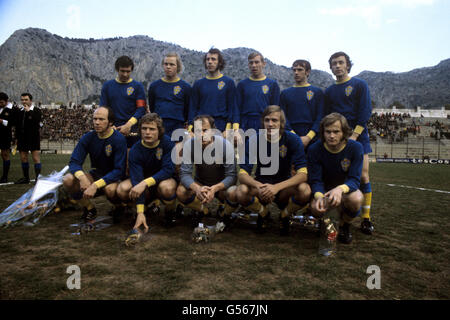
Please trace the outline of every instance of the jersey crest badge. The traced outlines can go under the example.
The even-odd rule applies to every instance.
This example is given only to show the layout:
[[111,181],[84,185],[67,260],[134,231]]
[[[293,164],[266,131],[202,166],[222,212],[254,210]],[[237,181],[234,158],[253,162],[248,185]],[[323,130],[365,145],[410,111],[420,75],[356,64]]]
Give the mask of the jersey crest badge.
[[219,83],[218,81],[218,89],[221,90],[225,87],[225,82],[224,81],[220,81]]
[[351,86],[347,86],[345,89],[345,93],[347,97],[350,96],[353,90],[353,87]]
[[281,157],[284,158],[286,157],[287,153],[287,147],[285,145],[281,145],[283,146],[280,146],[279,151]]
[[345,158],[341,161],[341,166],[344,172],[347,172],[348,171],[351,164],[351,161],[349,159]]
[[181,87],[177,85],[177,86],[174,87],[173,91],[174,95],[176,95],[181,91]]
[[312,100],[314,96],[314,92],[312,90],[308,90],[310,91],[307,91],[306,96],[307,96],[307,100],[310,101]]
[[107,157],[111,156],[112,152],[112,147],[109,143],[105,148],[105,153]]
[[263,85],[262,88],[263,93],[266,94],[269,92],[269,87],[267,85]]
[[127,95],[129,96],[133,94],[134,90],[134,88],[132,87],[128,87],[127,90]]
[[157,148],[156,153],[156,158],[159,160],[161,160],[163,152],[162,148]]

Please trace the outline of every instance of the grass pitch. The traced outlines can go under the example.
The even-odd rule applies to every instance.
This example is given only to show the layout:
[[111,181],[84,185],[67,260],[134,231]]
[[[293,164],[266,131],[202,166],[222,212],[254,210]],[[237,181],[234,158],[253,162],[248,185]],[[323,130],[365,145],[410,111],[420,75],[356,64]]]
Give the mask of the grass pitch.
[[[7,299],[225,299],[269,299],[450,299],[449,267],[450,235],[450,195],[429,190],[450,191],[450,167],[441,165],[382,164],[373,163],[370,170],[373,191],[372,216],[376,233],[369,237],[359,232],[359,219],[355,219],[353,226],[354,241],[349,245],[338,244],[336,256],[329,258],[318,255],[318,237],[313,231],[293,229],[289,237],[279,237],[277,226],[277,211],[272,211],[274,222],[272,227],[265,235],[254,234],[254,226],[241,223],[228,232],[220,233],[209,243],[193,244],[190,237],[193,230],[189,216],[179,220],[173,228],[165,229],[158,217],[152,217],[149,222],[151,228],[149,240],[132,247],[126,247],[123,240],[133,224],[131,217],[109,228],[82,236],[71,235],[74,230],[69,225],[77,222],[82,212],[72,210],[50,214],[34,227],[17,226],[0,230],[0,299]],[[0,185],[0,211],[7,207],[32,185]],[[61,170],[68,162],[69,156],[42,155],[43,174]],[[66,285],[69,275],[65,272],[70,265],[78,265],[81,270],[81,290],[69,290]],[[369,290],[366,285],[368,277],[367,268],[372,265],[379,266],[381,273],[381,289]],[[11,182],[21,177],[20,160],[12,157]],[[94,199],[102,216],[110,207],[103,197]],[[400,185],[430,189],[422,190],[401,187]],[[31,164],[31,177],[35,176]]]

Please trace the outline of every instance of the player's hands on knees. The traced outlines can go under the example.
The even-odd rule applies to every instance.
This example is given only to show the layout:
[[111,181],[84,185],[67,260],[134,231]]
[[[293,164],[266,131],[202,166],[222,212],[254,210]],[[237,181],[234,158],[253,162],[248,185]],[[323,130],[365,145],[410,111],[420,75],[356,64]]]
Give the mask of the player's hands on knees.
[[84,175],[79,178],[80,184],[80,189],[83,193],[91,184],[91,183],[88,178]]
[[93,183],[83,192],[83,198],[88,199],[89,199],[93,198],[97,191],[97,186]]
[[331,207],[336,207],[340,205],[342,200],[342,195],[343,191],[342,188],[338,187],[335,188],[327,192],[324,196],[328,198],[328,205]]
[[273,202],[278,191],[276,187],[274,185],[270,184],[263,184],[260,188],[260,193],[263,200],[269,202]]
[[206,186],[202,186],[197,190],[196,194],[199,199],[202,203],[207,203],[210,197],[210,187]]
[[144,180],[131,189],[129,193],[129,196],[131,200],[135,200],[140,197],[143,192],[144,192],[147,186],[147,185]]
[[138,229],[142,224],[144,227],[144,231],[147,232],[149,228],[146,222],[146,217],[144,213],[138,213],[135,224],[133,228],[136,229]]

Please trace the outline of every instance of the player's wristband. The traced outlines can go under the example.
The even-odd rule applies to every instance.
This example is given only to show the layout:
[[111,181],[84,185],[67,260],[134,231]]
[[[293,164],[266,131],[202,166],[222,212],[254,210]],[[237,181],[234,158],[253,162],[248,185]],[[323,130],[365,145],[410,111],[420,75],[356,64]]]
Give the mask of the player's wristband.
[[307,135],[311,140],[316,136],[316,133],[312,130],[310,130]]
[[233,126],[233,130],[239,130],[239,123],[234,123]]
[[188,132],[192,132],[193,125],[189,125],[188,128]]
[[137,212],[137,214],[144,213],[145,209],[145,205],[143,204],[137,204],[136,208]]
[[324,194],[320,192],[316,192],[314,195],[314,199],[318,200],[319,199],[324,197]]
[[343,193],[347,193],[351,190],[350,189],[346,184],[343,184],[338,186],[342,189]]
[[138,121],[135,117],[133,117],[129,119],[127,123],[131,125],[131,126],[135,125]]
[[227,127],[224,129],[229,130],[231,129],[231,123],[227,123],[226,126]]
[[153,177],[149,177],[151,178],[148,178],[144,180],[148,187],[150,187],[156,184],[156,182],[154,178]]
[[307,176],[308,172],[306,167],[305,167],[298,169],[296,172],[297,174],[302,173],[306,174]]
[[361,135],[364,130],[364,127],[363,127],[359,125],[357,125],[354,130],[354,132],[358,134],[359,135]]
[[94,182],[94,183],[99,189],[104,187],[105,185],[106,187],[106,182],[102,179],[100,179]]
[[80,179],[80,177],[85,176],[85,173],[81,170],[77,171],[76,171],[74,175],[77,179]]

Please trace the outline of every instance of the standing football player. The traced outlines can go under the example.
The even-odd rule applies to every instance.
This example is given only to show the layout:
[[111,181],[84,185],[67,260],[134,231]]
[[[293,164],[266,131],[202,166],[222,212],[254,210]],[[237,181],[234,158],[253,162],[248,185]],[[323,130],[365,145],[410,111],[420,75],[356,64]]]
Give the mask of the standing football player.
[[308,78],[311,71],[311,66],[309,62],[305,60],[295,60],[292,66],[292,69],[295,83],[293,87],[283,90],[280,97],[280,105],[286,115],[288,127],[296,133],[300,137],[305,148],[307,150],[308,146],[317,139],[320,121],[323,117],[324,99],[324,95],[321,89],[308,83]]
[[137,132],[137,123],[142,116],[146,113],[146,100],[144,87],[141,83],[131,78],[131,74],[134,69],[134,63],[132,59],[127,56],[120,56],[115,63],[115,69],[118,74],[116,79],[107,81],[103,85],[101,91],[100,106],[109,106],[113,109],[115,116],[115,120],[114,124],[115,128],[127,138],[127,145],[128,149],[139,140]]
[[234,80],[220,73],[225,67],[226,63],[221,51],[215,48],[211,48],[204,56],[203,62],[207,73],[206,77],[195,81],[193,85],[188,118],[191,132],[193,125],[193,119],[198,115],[208,114],[214,118],[216,128],[226,135],[225,131],[230,129],[239,130],[239,112],[236,101],[236,88]]
[[370,210],[372,199],[372,191],[369,176],[369,153],[372,152],[367,127],[367,122],[371,116],[372,110],[370,94],[368,86],[364,80],[354,77],[350,77],[349,74],[352,66],[352,62],[347,54],[343,52],[335,52],[329,59],[329,65],[332,72],[336,78],[336,83],[327,88],[325,92],[325,115],[335,112],[342,114],[347,120],[353,131],[349,139],[358,141],[362,144],[364,151],[364,159],[361,177],[361,186],[360,188],[364,195],[363,211],[361,215],[361,231],[366,234],[370,235],[374,232],[374,227],[370,217]]
[[0,179],[0,183],[4,183],[8,182],[8,175],[10,167],[10,151],[12,138],[12,134],[11,130],[14,120],[15,114],[17,110],[13,107],[12,103],[8,102],[9,96],[5,93],[0,91],[0,143],[1,155],[3,162],[3,171],[2,175]]
[[248,65],[250,73],[249,77],[239,82],[237,86],[237,102],[240,114],[240,127],[245,131],[251,128],[257,130],[261,128],[261,115],[268,105],[279,105],[280,89],[277,81],[269,78],[264,74],[264,70],[266,63],[262,54],[258,52],[251,52],[248,57]]

